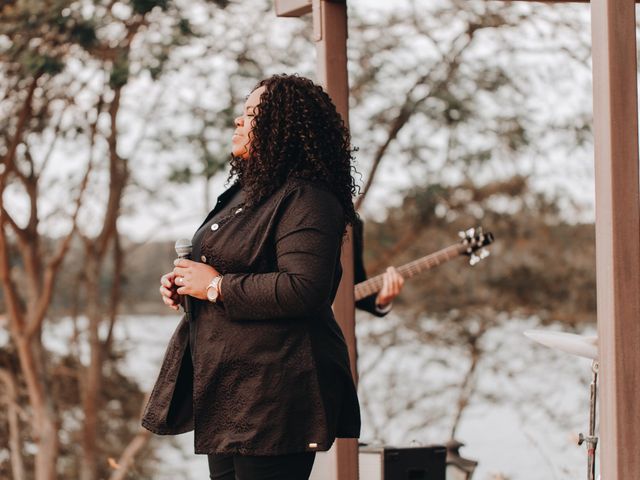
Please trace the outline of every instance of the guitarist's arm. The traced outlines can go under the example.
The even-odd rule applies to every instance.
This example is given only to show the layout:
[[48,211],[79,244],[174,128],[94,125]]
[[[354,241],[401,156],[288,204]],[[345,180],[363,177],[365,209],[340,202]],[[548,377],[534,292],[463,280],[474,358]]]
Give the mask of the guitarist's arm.
[[[379,293],[362,299],[355,303],[356,308],[363,310],[380,317],[384,316],[391,310],[393,299],[400,293],[404,280],[400,274],[393,267],[389,267],[385,274],[383,286]],[[354,283],[360,283],[367,279],[366,271],[364,267],[363,256],[363,224],[359,216],[353,224],[354,272]]]

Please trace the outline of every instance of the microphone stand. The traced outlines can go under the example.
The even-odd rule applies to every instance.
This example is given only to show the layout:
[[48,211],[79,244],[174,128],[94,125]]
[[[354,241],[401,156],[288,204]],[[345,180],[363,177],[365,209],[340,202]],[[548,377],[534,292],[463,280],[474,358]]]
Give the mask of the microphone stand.
[[586,443],[588,458],[588,465],[587,480],[595,480],[595,454],[598,441],[598,437],[595,435],[596,413],[597,383],[599,365],[598,361],[593,361],[592,366],[592,380],[590,384],[590,406],[589,429],[588,436],[585,436],[580,432],[578,444]]

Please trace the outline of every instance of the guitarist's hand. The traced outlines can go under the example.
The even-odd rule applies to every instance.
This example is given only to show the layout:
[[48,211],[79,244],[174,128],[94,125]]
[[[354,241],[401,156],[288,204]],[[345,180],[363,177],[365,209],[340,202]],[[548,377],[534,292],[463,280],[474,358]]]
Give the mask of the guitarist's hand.
[[376,306],[383,309],[389,305],[401,291],[404,283],[404,279],[393,266],[389,266],[384,274],[383,285],[375,300]]

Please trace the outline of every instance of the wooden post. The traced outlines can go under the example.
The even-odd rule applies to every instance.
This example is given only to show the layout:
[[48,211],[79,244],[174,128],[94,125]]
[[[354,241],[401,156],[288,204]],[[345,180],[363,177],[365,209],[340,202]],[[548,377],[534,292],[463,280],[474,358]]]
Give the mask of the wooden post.
[[640,336],[640,210],[638,156],[638,126],[635,4],[634,0],[592,0],[592,37],[596,195],[596,236],[597,308],[600,357],[600,418],[601,474],[605,480],[624,480],[640,478],[640,457],[637,446],[640,436],[640,416],[636,413],[640,397],[640,351],[638,347]]
[[[346,46],[347,31],[346,4],[338,2],[331,2],[324,0],[314,0],[314,36],[317,48],[317,77],[334,102],[346,125],[349,126],[348,99],[348,84]],[[352,373],[357,380],[355,338],[353,272],[353,249],[350,234],[349,240],[343,244],[342,259],[343,276],[334,305],[334,311],[347,341],[350,355]]]
[[[348,128],[349,123],[348,94],[347,53],[346,47],[347,29],[346,0],[275,0],[276,12],[278,16],[294,17],[313,12],[313,25],[317,56],[317,79],[331,97]],[[348,347],[353,378],[357,382],[354,294],[353,254],[352,234],[350,230],[347,239],[343,242],[341,258],[343,272],[341,281],[333,307],[336,318],[343,332]],[[344,480],[358,480],[358,448],[357,439],[338,439],[332,449],[323,459],[323,463],[332,463],[335,467],[331,479]]]
[[[348,128],[349,123],[348,104],[348,83],[347,60],[347,22],[346,1],[313,0],[313,19],[317,56],[317,77],[332,99]],[[350,231],[347,239],[343,244],[341,261],[343,271],[342,280],[333,306],[336,318],[342,329],[349,351],[353,378],[357,383],[356,346],[354,308],[354,293],[353,252],[352,236]],[[337,480],[356,480],[358,476],[358,448],[357,439],[338,439],[336,443]]]

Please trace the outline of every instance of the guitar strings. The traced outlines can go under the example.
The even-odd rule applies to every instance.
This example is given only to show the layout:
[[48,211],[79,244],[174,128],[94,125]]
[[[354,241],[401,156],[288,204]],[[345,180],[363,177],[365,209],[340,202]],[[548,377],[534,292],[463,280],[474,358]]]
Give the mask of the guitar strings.
[[[465,251],[469,247],[466,245],[454,245],[429,255],[408,263],[398,268],[398,272],[404,276],[410,277],[425,270],[436,266],[445,261],[447,261]],[[359,284],[355,288],[355,292],[356,301],[373,294],[380,290],[383,284],[384,274],[380,274]]]

